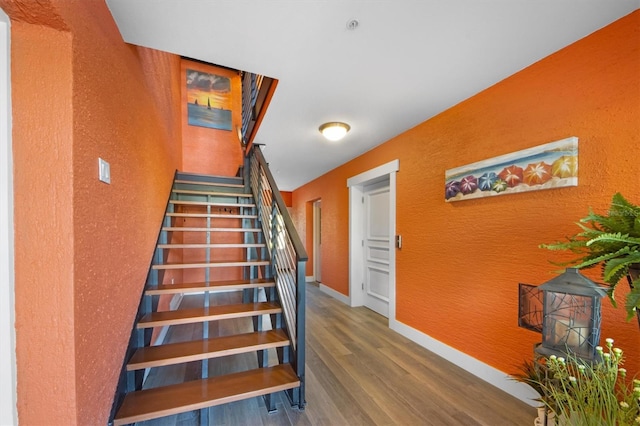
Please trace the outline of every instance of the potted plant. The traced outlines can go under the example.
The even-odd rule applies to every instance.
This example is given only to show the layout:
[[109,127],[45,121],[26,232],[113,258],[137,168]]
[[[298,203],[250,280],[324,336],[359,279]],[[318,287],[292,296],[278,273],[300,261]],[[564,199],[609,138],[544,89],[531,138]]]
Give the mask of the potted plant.
[[571,353],[564,357],[551,356],[538,358],[534,361],[525,361],[520,367],[520,372],[512,375],[512,379],[530,385],[541,397],[535,400],[541,402],[542,406],[538,407],[538,416],[533,422],[535,426],[623,426],[640,425],[640,379],[630,378],[623,367],[624,359],[622,349],[614,347],[612,339],[606,339],[605,347],[599,346],[595,349],[599,355],[595,361],[583,360]]
[[630,286],[631,290],[626,299],[625,306],[628,321],[636,312],[640,326],[640,282],[638,265],[640,265],[640,206],[632,204],[617,192],[613,197],[610,209],[606,214],[596,214],[590,209],[588,215],[580,220],[577,224],[582,231],[570,237],[566,240],[550,244],[540,244],[541,248],[570,251],[579,256],[575,259],[561,264],[579,269],[593,267],[597,265],[602,265],[602,278],[609,287],[608,296],[616,307],[615,290],[620,280],[626,279]]
[[613,339],[606,339],[606,349],[599,345],[596,349],[599,355],[598,360],[594,362],[583,360],[570,353],[567,358],[552,356],[543,360],[547,378],[539,383],[544,396],[541,400],[554,415],[555,424],[560,426],[569,425],[592,426],[627,426],[640,424],[640,380],[628,378],[626,370],[622,368],[623,360],[623,351],[613,346]]

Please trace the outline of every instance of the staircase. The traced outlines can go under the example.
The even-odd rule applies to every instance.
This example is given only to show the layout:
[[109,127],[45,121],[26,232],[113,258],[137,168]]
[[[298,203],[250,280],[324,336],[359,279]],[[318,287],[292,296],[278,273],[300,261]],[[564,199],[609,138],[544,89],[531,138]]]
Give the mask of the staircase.
[[[200,409],[200,425],[208,424],[209,407],[263,395],[268,411],[276,410],[271,394],[285,390],[293,406],[304,408],[304,314],[304,287],[304,254],[283,259],[282,254],[291,251],[281,242],[292,241],[286,230],[277,200],[259,161],[255,160],[245,178],[176,174],[146,286],[141,301],[113,409],[110,423],[117,426]],[[199,362],[200,379],[149,389],[143,387],[145,374],[155,368]],[[219,357],[255,352],[258,368],[220,376],[214,376],[211,366]],[[156,341],[171,326],[196,323],[202,332],[196,340],[158,345]],[[254,332],[222,336],[215,336],[216,321],[250,317]],[[217,305],[211,301],[215,292],[242,292],[242,303]],[[201,294],[202,306],[173,309],[184,295]]]

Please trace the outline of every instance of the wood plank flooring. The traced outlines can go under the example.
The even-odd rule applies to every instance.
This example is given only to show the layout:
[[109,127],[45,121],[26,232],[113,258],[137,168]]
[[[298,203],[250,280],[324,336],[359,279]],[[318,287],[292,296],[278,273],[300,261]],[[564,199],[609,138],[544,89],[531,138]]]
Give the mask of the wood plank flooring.
[[[389,329],[385,318],[365,308],[351,308],[320,292],[316,286],[307,285],[307,332],[306,409],[301,411],[292,408],[284,394],[278,394],[276,401],[277,412],[269,415],[261,397],[210,408],[209,425],[287,426],[292,425],[484,425],[488,426],[531,425],[536,414],[535,409],[495,388]],[[201,362],[193,362],[186,365],[161,367],[152,370],[144,387],[151,387],[177,382],[184,377],[195,379],[200,376]],[[254,354],[239,354],[222,358],[209,363],[210,374],[219,375],[258,367]],[[242,318],[210,323],[210,337],[252,331],[250,319]],[[199,424],[199,413],[195,411],[137,424],[144,426],[190,426]],[[172,326],[167,335],[167,343],[185,340],[192,335],[201,337],[201,328],[193,324]],[[212,304],[240,303],[240,292],[215,294]],[[201,296],[185,296],[182,308],[196,307]]]

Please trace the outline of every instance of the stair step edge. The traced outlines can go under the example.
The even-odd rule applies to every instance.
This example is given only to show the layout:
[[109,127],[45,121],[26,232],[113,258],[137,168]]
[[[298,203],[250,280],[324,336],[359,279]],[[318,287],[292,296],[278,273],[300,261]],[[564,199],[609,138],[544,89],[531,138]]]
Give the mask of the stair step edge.
[[213,228],[191,227],[163,227],[161,231],[169,231],[176,232],[180,231],[187,232],[261,232],[261,229],[257,228],[240,228],[242,227],[234,228]]
[[238,244],[230,243],[223,243],[217,244],[215,243],[211,244],[197,243],[189,244],[191,243],[182,243],[180,244],[157,244],[156,248],[168,249],[173,248],[238,248],[261,248],[266,247],[266,243],[236,243]]
[[127,371],[164,366],[215,358],[231,355],[286,346],[291,342],[288,337],[281,329],[273,330],[218,337],[207,339],[189,341],[141,348],[136,351],[127,364]]
[[266,260],[251,260],[247,261],[210,262],[194,263],[166,264],[151,265],[153,270],[185,269],[210,268],[236,267],[249,266],[266,266],[270,264],[270,261]]
[[244,179],[239,176],[217,175],[197,173],[186,172],[180,171],[175,176],[175,180],[180,182],[182,181],[218,185],[223,184],[244,185]]
[[258,302],[254,303],[231,305],[222,305],[205,308],[178,310],[158,312],[153,312],[145,315],[136,323],[136,328],[140,329],[168,325],[186,324],[207,321],[256,316],[266,314],[274,314],[282,312],[282,307],[276,304],[268,302]]
[[119,426],[213,406],[295,388],[300,386],[300,381],[289,364],[283,364],[272,367],[256,369],[228,375],[181,383],[179,384],[129,393],[124,400],[114,419],[114,426]]
[[[177,178],[174,182],[178,184],[191,184],[198,185],[219,186],[224,187],[228,186],[239,187],[244,187],[244,185],[239,178],[237,179],[225,179],[231,181],[229,182],[221,182],[223,181],[218,182],[203,180],[192,179],[182,178]],[[230,182],[235,180],[236,182]]]
[[215,282],[183,283],[169,284],[159,285],[154,288],[149,288],[145,290],[145,294],[150,295],[171,294],[197,291],[216,290],[226,290],[235,289],[239,290],[248,288],[275,287],[275,280],[264,280],[232,280]]
[[231,203],[225,202],[207,201],[185,200],[177,200],[173,199],[168,201],[170,204],[193,205],[195,206],[200,205],[221,206],[228,207],[255,207],[256,203]]
[[250,193],[240,192],[234,192],[214,191],[210,191],[174,188],[171,192],[176,194],[193,195],[197,195],[199,196],[204,195],[213,196],[217,196],[225,198],[250,198],[254,195]]
[[244,219],[256,219],[258,216],[254,214],[236,214],[214,213],[192,213],[174,212],[170,212],[165,215],[171,217],[179,217],[202,218],[208,218],[206,217],[215,218],[221,218]]

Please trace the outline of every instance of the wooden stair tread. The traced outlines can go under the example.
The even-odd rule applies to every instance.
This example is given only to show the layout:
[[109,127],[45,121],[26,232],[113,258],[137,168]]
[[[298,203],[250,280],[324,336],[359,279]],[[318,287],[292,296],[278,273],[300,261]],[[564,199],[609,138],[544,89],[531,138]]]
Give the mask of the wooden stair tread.
[[198,205],[202,206],[206,206],[233,207],[248,207],[252,208],[255,207],[255,203],[230,203],[226,202],[206,201],[184,200],[170,200],[169,202],[170,204],[187,205],[198,206]]
[[244,228],[240,227],[236,228],[217,228],[195,227],[163,227],[161,231],[170,231],[175,232],[179,231],[190,232],[261,232],[261,229],[257,228]]
[[204,191],[185,189],[173,189],[172,193],[178,194],[193,195],[198,195],[217,196],[229,198],[250,198],[254,196],[250,193],[238,192],[234,192],[212,191]]
[[235,243],[214,244],[216,243],[208,244],[195,243],[193,244],[157,244],[157,248],[166,249],[180,249],[203,248],[261,248],[266,247],[266,243],[241,243],[233,244]]
[[213,262],[191,263],[172,263],[152,265],[152,269],[157,270],[180,269],[209,268],[227,267],[246,266],[266,266],[270,264],[270,261],[266,260],[241,260],[237,261],[219,261]]
[[282,329],[273,330],[218,337],[202,340],[198,340],[155,346],[144,347],[137,350],[127,364],[127,370],[131,371],[139,369],[157,367],[225,356],[285,346],[289,344],[289,339]]
[[256,219],[258,216],[254,214],[236,214],[214,213],[186,213],[172,212],[167,214],[168,217],[178,217],[201,218],[226,218],[249,219]]
[[153,312],[145,315],[140,319],[136,325],[138,329],[169,325],[185,324],[197,322],[246,317],[268,314],[274,314],[279,313],[283,310],[278,304],[267,302],[258,302],[256,303],[223,305],[191,309],[157,312]]
[[289,364],[283,364],[272,367],[256,369],[207,379],[185,382],[180,384],[134,392],[127,394],[114,420],[114,425],[117,426],[179,413],[213,406],[298,387],[300,383],[298,378]]
[[235,183],[213,182],[203,181],[183,179],[178,179],[174,181],[175,184],[186,185],[192,185],[215,186],[222,187],[237,188],[243,188],[245,184],[239,183]]
[[144,292],[148,295],[173,294],[177,293],[196,292],[210,290],[228,290],[235,289],[239,290],[248,288],[271,287],[275,287],[275,281],[271,279],[251,279],[247,280],[233,280],[219,281],[188,283],[181,283],[158,285],[157,288],[149,288]]

